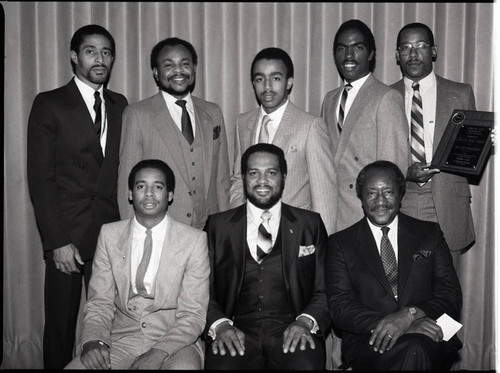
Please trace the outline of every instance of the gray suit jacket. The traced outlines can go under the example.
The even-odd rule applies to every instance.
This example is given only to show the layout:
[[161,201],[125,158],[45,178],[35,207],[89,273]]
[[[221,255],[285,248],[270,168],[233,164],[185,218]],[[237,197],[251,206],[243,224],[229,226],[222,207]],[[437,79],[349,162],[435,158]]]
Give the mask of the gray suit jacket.
[[187,167],[175,131],[179,131],[169,113],[161,92],[151,97],[126,107],[123,116],[123,125],[120,149],[120,160],[118,176],[118,201],[121,219],[133,216],[133,209],[128,200],[128,176],[133,166],[141,160],[146,159],[159,159],[165,161],[174,172],[176,182],[173,202],[169,209],[169,214],[176,219],[184,223],[202,229],[208,215],[225,210],[229,207],[229,167],[226,132],[222,113],[219,106],[192,96],[195,111],[197,127],[200,131],[195,136],[202,136],[202,142],[206,215],[195,220],[192,198],[190,194]]
[[322,107],[322,116],[325,120],[329,129],[333,145],[334,167],[337,173],[338,199],[338,213],[336,231],[344,229],[358,221],[364,216],[361,204],[356,195],[356,178],[363,167],[377,160],[387,160],[393,162],[399,166],[403,173],[407,171],[409,150],[408,139],[408,128],[404,108],[404,103],[400,94],[376,79],[370,74],[358,93],[344,121],[342,135],[337,128],[337,117],[336,108],[342,92],[343,86],[327,93],[324,99]]
[[[207,241],[205,232],[180,223],[169,217],[166,235],[155,284],[155,299],[151,309],[146,309],[140,318],[128,310],[127,304],[130,297],[131,281],[130,261],[133,231],[133,218],[104,225],[100,233],[93,263],[93,271],[89,286],[88,299],[84,309],[82,345],[91,340],[101,340],[109,345],[123,336],[136,332],[145,334],[151,340],[156,341],[155,348],[168,352],[170,356],[182,348],[194,344],[203,353],[198,338],[204,329],[209,298],[209,265]],[[140,325],[144,323],[148,325],[144,328]]]
[[[328,234],[333,234],[336,219],[337,205],[336,177],[331,149],[331,144],[325,124],[321,118],[315,117],[299,109],[289,101],[273,140],[273,144],[283,149],[287,163],[288,173],[286,179],[282,201],[295,207],[314,211],[320,213]],[[258,123],[260,108],[239,115],[236,122],[235,141],[235,154],[234,169],[231,178],[231,208],[236,207],[245,202],[241,169],[241,157],[247,148],[254,144]]]
[[[447,243],[451,251],[461,250],[471,244],[475,239],[475,234],[470,205],[471,199],[471,194],[467,178],[445,172],[441,172],[432,177],[431,187],[438,220]],[[433,150],[436,150],[454,109],[475,110],[475,99],[471,85],[451,81],[436,75],[437,91],[437,101]],[[402,79],[391,86],[396,89],[404,96],[406,90]],[[401,211],[413,217],[413,212],[405,209],[405,202],[410,195],[403,197]]]

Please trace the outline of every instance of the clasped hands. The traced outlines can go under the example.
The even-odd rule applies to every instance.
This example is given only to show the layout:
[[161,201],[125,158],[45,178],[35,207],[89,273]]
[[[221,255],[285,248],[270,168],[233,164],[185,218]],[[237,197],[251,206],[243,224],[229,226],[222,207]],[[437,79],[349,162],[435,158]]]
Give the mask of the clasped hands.
[[[236,356],[236,353],[243,357],[245,350],[245,334],[240,330],[227,322],[224,322],[216,327],[216,339],[212,342],[211,346],[213,354],[225,355],[227,350],[231,356]],[[310,332],[309,323],[308,319],[302,316],[290,324],[284,332],[283,337],[283,352],[287,354],[289,352],[294,353],[297,347],[301,350],[305,350],[309,342],[309,344],[311,349],[315,349],[315,343]]]
[[443,340],[443,333],[441,328],[436,322],[436,321],[426,316],[412,321],[412,317],[406,309],[387,315],[382,319],[372,331],[372,334],[369,340],[369,344],[373,347],[374,351],[381,354],[391,349],[400,337],[405,334],[418,333],[426,335],[434,341],[439,342]]

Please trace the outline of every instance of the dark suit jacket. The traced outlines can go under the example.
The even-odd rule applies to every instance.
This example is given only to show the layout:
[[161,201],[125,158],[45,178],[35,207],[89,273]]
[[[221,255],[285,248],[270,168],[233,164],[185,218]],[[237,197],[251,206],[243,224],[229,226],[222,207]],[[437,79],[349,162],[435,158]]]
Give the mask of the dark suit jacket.
[[452,258],[438,224],[414,219],[399,212],[398,241],[398,302],[393,297],[376,244],[366,218],[346,229],[329,237],[326,267],[326,287],[328,302],[334,325],[343,331],[343,340],[342,351],[349,360],[357,351],[346,351],[345,346],[351,345],[351,339],[361,334],[368,334],[385,315],[395,312],[406,306],[414,306],[419,308],[431,318],[436,319],[445,312],[458,321],[462,302],[462,296],[459,281],[453,266]]
[[[471,193],[467,179],[464,177],[445,172],[433,175],[431,185],[438,221],[443,231],[447,243],[452,251],[460,250],[466,247],[475,240],[475,234],[470,205],[471,201]],[[454,109],[475,110],[475,99],[471,85],[451,81],[436,75],[437,93],[437,100],[433,151],[436,150]],[[404,98],[405,92],[403,80],[401,80],[391,86],[400,92]],[[410,198],[410,194],[406,194],[402,202],[402,212],[412,216],[412,211],[405,210],[405,199]]]
[[28,124],[28,156],[27,165],[29,189],[32,199],[36,218],[41,235],[45,254],[57,248],[73,243],[78,249],[83,260],[91,259],[95,250],[98,234],[103,223],[119,220],[119,215],[116,197],[116,189],[118,166],[118,155],[121,132],[121,115],[128,102],[124,96],[106,89],[104,91],[108,127],[105,157],[103,157],[98,138],[94,132],[92,118],[73,79],[66,85],[54,90],[38,94],[34,101]]
[[[283,203],[280,225],[282,244],[282,259],[283,277],[291,308],[295,316],[305,312],[315,318],[322,333],[328,328],[331,322],[328,311],[324,286],[324,269],[326,242],[327,237],[325,227],[318,213],[293,207]],[[233,318],[236,308],[244,276],[247,251],[246,246],[247,204],[244,204],[236,208],[210,216],[205,227],[208,237],[209,255],[211,267],[210,282],[210,297],[205,334],[213,322],[221,318]],[[299,246],[308,246],[315,245],[315,253],[305,256],[299,257]]]

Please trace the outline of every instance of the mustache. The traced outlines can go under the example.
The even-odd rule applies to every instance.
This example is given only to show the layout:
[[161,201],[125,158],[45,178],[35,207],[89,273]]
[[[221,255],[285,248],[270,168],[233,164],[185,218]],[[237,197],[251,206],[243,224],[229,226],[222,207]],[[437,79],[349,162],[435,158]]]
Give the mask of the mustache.
[[370,210],[371,211],[373,212],[378,210],[379,209],[392,209],[393,207],[393,205],[391,204],[386,204],[382,205],[379,205],[371,207]]

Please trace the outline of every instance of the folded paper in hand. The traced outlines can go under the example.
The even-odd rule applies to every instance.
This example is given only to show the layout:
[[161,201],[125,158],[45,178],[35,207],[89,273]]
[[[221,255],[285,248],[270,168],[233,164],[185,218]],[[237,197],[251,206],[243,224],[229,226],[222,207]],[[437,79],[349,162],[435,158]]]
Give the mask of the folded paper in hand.
[[436,321],[437,323],[441,328],[443,332],[443,341],[447,341],[461,329],[462,325],[462,324],[458,322],[445,313],[443,315],[439,317]]

